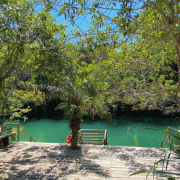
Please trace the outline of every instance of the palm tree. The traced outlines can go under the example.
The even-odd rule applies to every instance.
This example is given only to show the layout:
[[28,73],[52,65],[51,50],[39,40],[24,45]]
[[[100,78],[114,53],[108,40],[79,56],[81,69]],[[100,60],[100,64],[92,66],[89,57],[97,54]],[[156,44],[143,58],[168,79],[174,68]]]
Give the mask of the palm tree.
[[[82,118],[86,115],[90,115],[93,119],[96,114],[101,117],[105,117],[109,120],[111,119],[111,115],[107,106],[104,100],[105,98],[104,93],[100,92],[93,84],[92,78],[93,80],[92,73],[90,77],[86,76],[86,78],[82,78],[76,74],[76,76],[72,76],[70,79],[66,73],[65,75],[66,79],[66,83],[64,83],[63,89],[63,91],[61,87],[60,98],[64,101],[56,107],[56,109],[60,108],[65,110],[65,118],[69,120],[69,126],[72,131],[71,149],[75,149],[78,148],[78,133],[81,128],[81,126]],[[94,77],[97,78],[96,74]]]

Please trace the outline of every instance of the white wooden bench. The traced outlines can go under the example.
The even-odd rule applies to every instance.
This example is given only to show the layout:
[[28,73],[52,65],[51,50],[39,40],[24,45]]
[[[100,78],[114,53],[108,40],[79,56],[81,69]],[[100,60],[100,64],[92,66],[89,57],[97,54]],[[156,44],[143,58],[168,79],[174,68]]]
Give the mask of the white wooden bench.
[[80,140],[78,140],[80,144],[92,144],[103,145],[107,145],[107,130],[95,129],[80,129],[79,131],[79,135],[78,139]]
[[1,140],[4,146],[10,145],[9,144],[9,137],[15,134],[16,134],[16,132],[6,133],[8,134],[2,135],[1,132],[6,131],[8,131],[10,129],[9,126],[3,126],[1,127],[0,128],[0,142]]

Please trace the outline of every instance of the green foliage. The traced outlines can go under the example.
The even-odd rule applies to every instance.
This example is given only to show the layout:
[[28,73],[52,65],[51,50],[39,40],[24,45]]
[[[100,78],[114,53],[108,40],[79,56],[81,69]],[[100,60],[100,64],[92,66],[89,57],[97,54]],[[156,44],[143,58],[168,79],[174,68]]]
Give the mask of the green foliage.
[[[142,174],[143,173],[147,173],[147,178],[149,174],[152,173],[153,173],[153,178],[154,180],[154,175],[157,174],[173,175],[175,175],[179,176],[180,174],[178,173],[170,173],[162,171],[155,170],[153,166],[150,170],[140,170],[132,174],[133,175]],[[175,180],[175,178],[171,177],[169,177],[168,180]]]
[[[161,148],[165,147],[165,145],[168,141],[169,145],[169,150],[163,153],[162,155],[165,155],[164,158],[159,160],[154,163],[154,167],[153,165],[150,170],[147,170],[143,169],[132,174],[133,175],[135,175],[143,173],[147,173],[147,178],[151,172],[152,173],[154,178],[154,175],[159,174],[173,175],[177,177],[180,176],[180,174],[178,173],[171,173],[164,171],[160,171],[156,170],[156,168],[158,165],[163,163],[163,168],[165,163],[166,163],[166,171],[168,167],[168,164],[176,160],[178,160],[180,159],[179,157],[171,158],[169,157],[173,154],[171,153],[180,153],[180,130],[178,129],[168,127],[168,128],[164,130],[152,129],[150,130],[153,130],[161,132],[165,132],[165,135],[161,143]],[[171,177],[167,178],[175,180],[177,178]],[[172,130],[173,132],[170,131]],[[167,154],[167,158],[166,156]]]
[[[52,18],[50,14],[47,6],[39,12],[35,11],[34,1],[24,0],[16,1],[4,1],[0,3],[0,9],[1,15],[0,22],[0,113],[3,117],[3,122],[7,114],[13,114],[11,117],[18,118],[25,113],[24,111],[29,111],[29,109],[22,109],[24,103],[31,102],[38,104],[43,104],[45,94],[40,91],[38,86],[33,83],[39,75],[38,71],[43,71],[46,69],[41,69],[42,62],[47,67],[48,61],[56,60],[57,58],[51,52],[55,53],[58,51],[57,44],[57,37],[61,37],[62,39],[65,37],[63,25],[57,25],[55,19]],[[50,67],[50,73],[52,73],[53,67]],[[46,71],[44,74],[47,75]],[[50,77],[51,79],[55,77]]]
[[[59,8],[58,1],[38,1],[23,0],[17,1],[3,1],[0,5],[0,114],[5,119],[6,114],[12,114],[11,119],[22,117],[29,109],[23,109],[23,105],[31,102],[37,105],[43,104],[45,99],[58,97],[63,101],[57,108],[64,109],[66,118],[70,121],[75,117],[82,119],[86,115],[90,114],[91,117],[99,116],[107,119],[111,121],[111,115],[109,111],[110,106],[115,107],[118,101],[132,105],[134,109],[149,109],[147,110],[159,109],[165,113],[171,113],[178,112],[180,107],[180,97],[179,92],[180,80],[179,76],[180,52],[179,24],[178,19],[179,4],[170,4],[168,0],[154,2],[149,0],[140,7],[141,11],[136,9],[136,1],[131,1],[125,0],[120,2],[108,1],[87,1],[83,0],[73,1],[64,1]],[[88,15],[91,21],[91,25],[85,34],[78,28],[73,30],[69,37],[66,33],[65,25],[57,24],[55,19],[51,15],[51,10],[56,7],[60,15],[64,15],[75,26],[77,18]],[[38,10],[34,6],[39,2],[42,4],[42,9]],[[73,43],[68,42],[68,38],[73,38],[77,36],[77,40]],[[111,14],[112,9],[116,13]]]
[[[80,36],[81,42],[85,47],[81,47],[82,52],[86,54],[81,60],[89,64],[93,62],[106,61],[99,70],[104,73],[109,81],[114,81],[114,85],[110,83],[105,88],[111,88],[110,92],[113,92],[118,100],[128,103],[134,104],[134,109],[159,109],[168,114],[169,113],[177,112],[180,106],[179,99],[179,84],[180,84],[178,72],[180,59],[178,53],[180,51],[180,47],[178,43],[180,39],[179,37],[178,14],[179,4],[173,3],[172,4],[167,0],[154,2],[154,1],[149,0],[141,4],[141,6],[137,8],[137,2],[125,0],[120,2],[108,1],[99,2],[95,1],[66,1],[60,6],[56,3],[56,7],[59,11],[59,16],[64,15],[75,26],[77,17],[88,16],[91,21],[91,26],[88,31],[84,33],[85,37],[84,39],[81,37],[83,33],[78,29],[74,30],[75,37]],[[114,52],[115,46],[119,51]],[[123,36],[128,38],[124,40]],[[120,74],[120,78],[118,79],[119,74]],[[124,41],[126,43],[120,43]]]
[[[98,61],[94,61],[94,63],[87,64],[82,58],[83,56],[82,49],[80,49],[75,45],[67,44],[67,48],[65,52],[63,57],[66,57],[66,63],[65,61],[66,66],[64,66],[60,73],[63,72],[63,73],[60,79],[57,79],[58,82],[53,85],[59,84],[59,91],[55,94],[63,101],[56,109],[60,108],[65,110],[65,116],[70,122],[75,116],[81,119],[85,116],[89,114],[93,118],[97,115],[101,117],[105,117],[108,119],[112,119],[106,103],[105,102],[106,96],[105,91],[107,91],[109,87],[109,83],[103,78],[103,74],[101,72],[100,65],[101,65]],[[55,68],[59,68],[58,66]]]
[[25,81],[26,82],[22,81],[19,81],[18,84],[18,89],[15,90],[14,95],[15,93],[24,104],[28,102],[32,102],[38,105],[42,104],[43,102],[44,104],[45,98],[45,94],[39,90],[37,85],[31,82]]

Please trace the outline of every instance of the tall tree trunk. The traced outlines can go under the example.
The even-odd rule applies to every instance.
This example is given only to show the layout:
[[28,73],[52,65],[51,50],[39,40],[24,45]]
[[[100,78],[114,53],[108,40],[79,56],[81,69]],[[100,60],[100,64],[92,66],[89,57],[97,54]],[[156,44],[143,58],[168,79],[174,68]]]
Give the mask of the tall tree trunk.
[[[178,79],[176,91],[175,98],[175,102],[178,106],[180,110],[180,108],[179,93],[180,83],[180,53],[178,48],[177,47],[176,45],[177,54],[177,58],[178,62],[177,60],[178,70]],[[179,41],[180,43],[180,40]]]
[[[176,26],[179,22],[179,1],[177,0],[172,0],[170,1],[166,0],[164,1],[168,9],[170,16],[170,22],[169,20],[169,16],[167,16],[167,12],[165,12],[162,8],[158,6],[158,4],[150,0],[148,0],[148,3],[159,12],[162,17],[164,21],[164,25],[166,26],[167,30],[171,36],[174,42],[175,47],[177,52],[177,56],[178,74],[178,79],[176,91],[175,97],[174,101],[179,108],[180,109],[179,91],[180,85],[180,35],[178,30],[176,27]],[[175,10],[176,8],[176,12]]]
[[78,140],[78,131],[79,131],[81,127],[80,128],[81,124],[81,119],[75,116],[74,116],[73,120],[72,118],[70,124],[70,128],[72,131],[71,147],[71,149],[77,149],[78,148],[77,144]]
[[0,121],[0,126],[2,126],[3,122],[4,124],[5,118],[5,111],[4,104],[3,102],[2,113],[3,118],[1,122]]

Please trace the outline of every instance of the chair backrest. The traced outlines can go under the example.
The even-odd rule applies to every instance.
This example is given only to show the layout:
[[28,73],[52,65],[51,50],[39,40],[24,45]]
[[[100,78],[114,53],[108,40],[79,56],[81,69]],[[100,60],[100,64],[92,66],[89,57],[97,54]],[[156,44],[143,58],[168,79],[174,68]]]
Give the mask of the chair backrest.
[[1,126],[0,129],[0,133],[4,131],[9,130],[9,126]]
[[107,142],[107,130],[95,129],[81,129],[79,132],[79,143],[82,144],[94,144],[101,145],[105,144],[106,146]]

